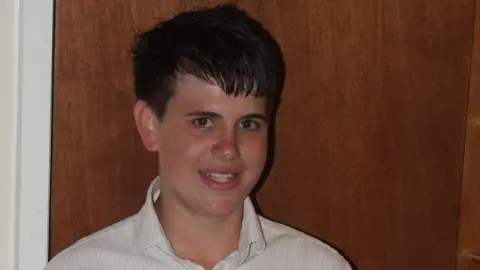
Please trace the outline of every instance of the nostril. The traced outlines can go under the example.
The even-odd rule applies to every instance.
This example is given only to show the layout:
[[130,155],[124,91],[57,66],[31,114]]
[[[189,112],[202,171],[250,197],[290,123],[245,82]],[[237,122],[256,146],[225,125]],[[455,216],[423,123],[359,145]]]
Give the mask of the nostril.
[[224,159],[231,159],[235,158],[238,154],[238,150],[236,145],[231,143],[220,143],[215,145],[212,149],[212,154],[217,157]]

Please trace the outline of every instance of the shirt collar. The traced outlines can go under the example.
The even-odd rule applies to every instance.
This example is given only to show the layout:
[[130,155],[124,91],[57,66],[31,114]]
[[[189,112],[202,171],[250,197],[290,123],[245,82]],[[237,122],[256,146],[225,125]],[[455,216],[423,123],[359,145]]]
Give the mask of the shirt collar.
[[[138,220],[133,237],[135,246],[144,251],[149,248],[156,246],[162,249],[169,254],[174,255],[173,247],[166,236],[155,210],[154,204],[160,193],[159,177],[156,177],[149,186],[145,203],[137,216]],[[251,199],[247,197],[244,202],[244,213],[238,251],[243,261],[264,251],[266,246],[266,242],[260,222]]]
[[159,179],[156,177],[149,186],[145,203],[144,204],[137,216],[137,225],[133,237],[135,246],[144,251],[149,248],[154,246],[158,246],[165,250],[168,253],[173,254],[173,248],[170,242],[166,236],[155,210],[154,204],[160,193]]

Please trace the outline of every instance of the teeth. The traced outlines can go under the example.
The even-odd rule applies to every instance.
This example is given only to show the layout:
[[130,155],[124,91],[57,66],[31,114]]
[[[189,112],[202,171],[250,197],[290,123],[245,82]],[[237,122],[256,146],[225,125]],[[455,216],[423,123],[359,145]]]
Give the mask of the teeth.
[[207,173],[203,172],[202,174],[212,180],[221,183],[225,183],[233,179],[238,175],[236,174],[230,174],[212,173]]

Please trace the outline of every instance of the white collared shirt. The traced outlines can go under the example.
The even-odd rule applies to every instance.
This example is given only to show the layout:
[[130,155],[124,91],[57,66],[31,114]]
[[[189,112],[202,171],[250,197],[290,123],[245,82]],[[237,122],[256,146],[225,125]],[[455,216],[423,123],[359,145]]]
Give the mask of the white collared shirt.
[[[154,203],[160,192],[157,177],[149,187],[146,201],[139,213],[92,235],[82,239],[56,256],[43,270],[137,270],[190,269],[204,270],[201,266],[189,261],[177,258],[173,249],[161,226],[154,208]],[[251,199],[247,198],[244,203],[244,216],[238,250],[231,254],[214,266],[213,270],[228,270],[232,269],[245,270],[295,270],[299,269],[332,270],[351,270],[350,266],[342,256],[326,244],[318,240],[287,226],[271,221],[256,214]]]

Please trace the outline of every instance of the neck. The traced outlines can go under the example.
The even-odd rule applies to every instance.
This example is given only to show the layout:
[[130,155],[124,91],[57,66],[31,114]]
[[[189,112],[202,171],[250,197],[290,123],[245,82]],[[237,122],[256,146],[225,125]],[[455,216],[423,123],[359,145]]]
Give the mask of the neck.
[[156,205],[156,211],[165,233],[172,245],[177,257],[195,262],[209,269],[238,248],[242,224],[243,212],[243,208],[228,215],[218,217],[206,216],[180,205],[174,203],[170,203],[168,198],[164,198],[160,195]]

